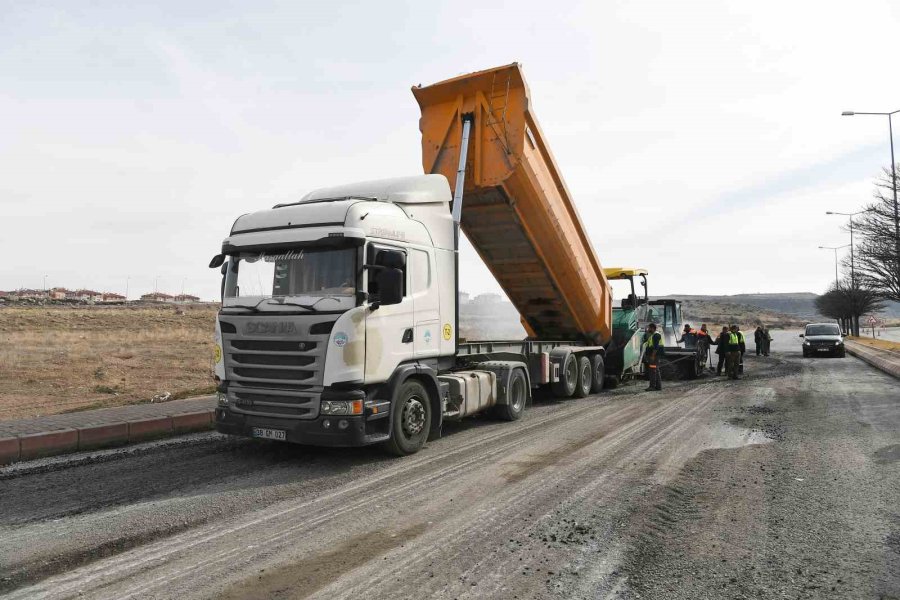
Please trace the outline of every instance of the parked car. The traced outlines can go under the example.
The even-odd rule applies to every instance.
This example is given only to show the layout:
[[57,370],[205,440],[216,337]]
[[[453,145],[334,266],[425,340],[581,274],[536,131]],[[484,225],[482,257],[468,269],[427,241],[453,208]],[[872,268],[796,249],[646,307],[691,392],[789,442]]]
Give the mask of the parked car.
[[829,355],[841,358],[845,357],[845,350],[843,338],[840,327],[834,323],[812,323],[806,325],[805,332],[799,336],[804,339],[802,348],[804,357]]

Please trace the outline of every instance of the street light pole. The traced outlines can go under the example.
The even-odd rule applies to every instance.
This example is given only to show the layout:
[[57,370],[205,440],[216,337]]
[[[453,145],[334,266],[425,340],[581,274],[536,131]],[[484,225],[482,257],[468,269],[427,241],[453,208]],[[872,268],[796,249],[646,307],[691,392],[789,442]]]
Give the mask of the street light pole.
[[[848,245],[841,246],[833,247],[823,246],[819,246],[819,250],[820,249],[834,250],[835,262],[835,290],[839,289],[838,261],[838,250],[848,247]],[[841,325],[842,329],[847,330],[851,329],[846,322],[847,320],[841,317]]]
[[853,237],[853,217],[870,211],[870,209],[859,211],[852,213],[846,213],[831,211],[826,211],[826,215],[834,215],[847,216],[849,219],[850,245],[851,267],[851,286],[856,290],[855,273],[854,240]]
[[895,267],[897,271],[896,276],[900,282],[900,208],[898,208],[897,181],[896,165],[892,129],[892,115],[900,113],[900,109],[890,112],[864,112],[844,111],[841,116],[868,115],[878,115],[887,117],[889,125],[889,137],[891,157],[892,183],[894,220],[895,228],[895,258],[896,262]]
[[838,250],[845,248],[849,246],[849,245],[838,246],[836,247],[820,246],[817,248],[822,249],[833,250],[835,258],[835,288],[836,290],[839,286],[838,261]]

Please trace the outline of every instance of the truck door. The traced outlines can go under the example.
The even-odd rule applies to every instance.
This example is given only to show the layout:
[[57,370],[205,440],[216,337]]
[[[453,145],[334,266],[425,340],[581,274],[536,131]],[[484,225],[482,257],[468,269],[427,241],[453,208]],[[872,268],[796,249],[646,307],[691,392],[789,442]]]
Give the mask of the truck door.
[[403,362],[412,359],[414,355],[414,305],[411,293],[408,253],[404,248],[378,244],[370,244],[367,250],[367,264],[375,267],[367,270],[367,287],[370,305],[379,299],[377,276],[378,270],[385,267],[382,253],[398,253],[402,255],[402,268],[404,285],[403,296],[400,302],[396,304],[378,306],[375,310],[369,310],[366,319],[366,332],[365,383],[375,383],[387,381],[398,365]]
[[441,334],[440,321],[440,306],[437,282],[433,276],[432,256],[423,250],[409,249],[409,268],[412,296],[415,314],[415,329],[414,352],[416,358],[425,358],[439,355]]

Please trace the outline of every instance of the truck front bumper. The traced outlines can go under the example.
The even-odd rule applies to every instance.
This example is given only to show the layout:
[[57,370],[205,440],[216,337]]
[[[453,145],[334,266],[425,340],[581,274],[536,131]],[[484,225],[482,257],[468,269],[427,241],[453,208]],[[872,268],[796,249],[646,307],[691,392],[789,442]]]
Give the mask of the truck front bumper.
[[285,431],[287,442],[310,445],[333,447],[351,447],[368,445],[384,441],[388,438],[387,432],[383,430],[387,424],[386,420],[368,421],[365,416],[322,416],[309,420],[269,418],[235,413],[226,407],[218,406],[215,411],[215,430],[225,434],[253,437],[253,428],[260,428]]

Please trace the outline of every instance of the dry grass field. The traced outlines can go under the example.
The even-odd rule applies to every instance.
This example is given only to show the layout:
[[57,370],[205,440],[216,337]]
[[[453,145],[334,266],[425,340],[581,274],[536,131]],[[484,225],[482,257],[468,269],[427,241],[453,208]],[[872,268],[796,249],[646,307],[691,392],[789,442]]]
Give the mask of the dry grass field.
[[852,336],[848,336],[848,339],[861,344],[871,347],[900,353],[900,342],[883,339],[875,339],[863,336],[858,337]]
[[213,305],[184,306],[180,315],[170,306],[0,306],[0,420],[54,414],[94,408],[149,402],[156,396],[169,393],[172,399],[212,392],[212,366],[214,321],[217,307]]

